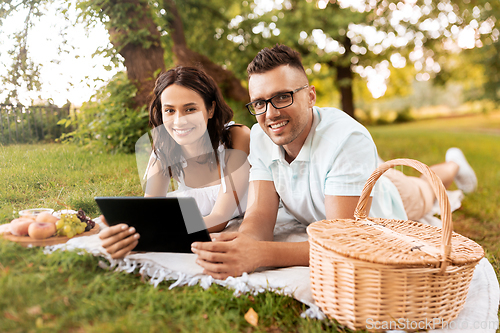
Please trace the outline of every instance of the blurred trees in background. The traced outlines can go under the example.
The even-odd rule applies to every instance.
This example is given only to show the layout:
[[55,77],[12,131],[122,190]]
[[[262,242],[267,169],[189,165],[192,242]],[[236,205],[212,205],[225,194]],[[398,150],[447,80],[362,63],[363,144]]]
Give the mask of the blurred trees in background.
[[[92,0],[78,2],[88,19],[91,12],[107,25],[114,48],[124,57],[130,78],[134,83],[136,67],[140,67],[151,78],[155,71],[140,65],[145,61],[140,61],[141,53],[126,53],[132,45],[143,49],[145,59],[160,51],[159,40],[164,36],[161,46],[172,64],[200,65],[218,81],[227,97],[243,102],[248,99],[239,80],[245,79],[245,66],[261,48],[280,43],[286,44],[300,51],[311,75],[313,70],[331,78],[341,97],[341,108],[354,117],[354,104],[353,81],[380,72],[389,72],[411,63],[423,81],[431,79],[445,67],[450,57],[465,47],[485,45],[481,40],[498,40],[498,35],[494,35],[495,16],[498,5],[483,1],[444,1],[416,0],[396,1],[382,0],[350,1],[302,0],[241,2],[225,0],[151,1],[140,0],[114,1]],[[376,98],[385,94],[384,84],[370,90]],[[461,41],[468,32],[472,45],[461,45]],[[139,85],[144,84],[150,92],[150,85],[139,80]],[[138,103],[143,103],[139,86]],[[163,64],[158,63],[155,69],[164,69]],[[484,59],[484,65],[490,65],[488,60]],[[123,40],[117,43],[117,36]]]
[[[136,105],[140,107],[148,102],[150,93],[154,86],[154,79],[160,71],[165,71],[165,52],[167,57],[175,57],[175,64],[189,66],[201,66],[220,84],[225,96],[241,102],[248,102],[248,95],[246,90],[232,72],[225,69],[204,54],[193,50],[185,36],[185,31],[193,36],[192,21],[186,21],[189,28],[185,30],[182,16],[174,0],[167,0],[156,2],[150,2],[143,0],[110,1],[106,0],[89,0],[78,2],[78,8],[82,10],[82,17],[87,20],[100,20],[108,30],[113,49],[106,52],[120,54],[124,60],[129,80],[137,85],[138,91],[135,99]],[[228,19],[222,15],[218,15],[220,7],[224,7],[224,3],[217,3],[213,1],[200,1],[192,6],[196,9],[201,9],[196,21],[195,30],[204,32],[203,39],[207,39],[207,32],[213,34],[217,26],[227,25]],[[168,35],[168,40],[162,40],[162,35]],[[203,22],[211,22],[208,26]]]
[[0,102],[9,104],[18,102],[20,92],[23,88],[28,91],[40,91],[40,69],[42,65],[33,61],[28,54],[28,47],[27,43],[29,30],[33,27],[33,18],[44,14],[39,9],[49,0],[41,0],[9,1],[5,0],[0,5],[0,28],[2,25],[3,19],[15,12],[20,11],[26,12],[24,21],[21,30],[15,32],[13,36],[14,42],[14,47],[9,50],[2,49],[1,53],[8,53],[12,61],[11,66],[7,66],[7,73],[0,76],[0,93],[6,90],[7,94],[5,101]]
[[[247,122],[253,121],[239,113],[242,105],[249,100],[246,86],[246,67],[260,49],[282,43],[297,49],[302,55],[306,71],[317,88],[320,101],[324,100],[331,106],[337,106],[354,117],[355,102],[363,107],[381,97],[401,97],[411,93],[415,82],[432,82],[443,85],[449,82],[465,83],[464,87],[474,99],[483,98],[500,101],[500,80],[499,33],[497,19],[500,15],[500,3],[496,0],[361,0],[357,1],[339,0],[237,0],[75,0],[62,5],[61,12],[76,8],[91,30],[94,22],[103,22],[110,35],[110,47],[98,49],[98,53],[107,55],[113,63],[123,62],[127,70],[128,80],[137,87],[131,106],[143,111],[157,73],[177,64],[201,66],[216,79],[229,102],[235,109],[240,121]],[[0,4],[0,21],[19,6],[34,8],[51,0],[10,1]],[[22,53],[23,45],[18,43],[12,57]],[[13,72],[22,73],[22,67],[13,65]],[[36,65],[32,69],[31,77],[36,78]]]
[[485,71],[483,89],[485,90],[481,92],[480,96],[500,103],[500,48],[498,24],[496,20],[500,19],[500,1],[493,1],[489,2],[483,1],[487,11],[479,11],[480,20],[485,21],[490,20],[496,23],[496,27],[492,32],[492,34],[485,37],[483,42],[479,45],[482,48],[475,48],[465,53],[473,53],[470,59],[472,64],[477,63],[481,65]]

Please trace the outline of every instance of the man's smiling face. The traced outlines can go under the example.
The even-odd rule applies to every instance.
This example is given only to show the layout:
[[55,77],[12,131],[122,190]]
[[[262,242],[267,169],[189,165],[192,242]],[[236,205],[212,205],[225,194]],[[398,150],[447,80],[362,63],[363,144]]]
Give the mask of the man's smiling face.
[[[274,108],[272,104],[268,103],[266,113],[256,116],[256,118],[261,127],[274,143],[281,146],[294,145],[300,145],[299,150],[303,143],[307,137],[312,121],[312,114],[311,109],[315,102],[315,91],[313,86],[300,90],[293,94],[293,104],[287,107],[280,109]],[[252,74],[249,79],[249,90],[251,101],[268,99],[280,93],[292,91],[308,84],[306,75],[301,71],[287,65],[283,65],[262,74]]]

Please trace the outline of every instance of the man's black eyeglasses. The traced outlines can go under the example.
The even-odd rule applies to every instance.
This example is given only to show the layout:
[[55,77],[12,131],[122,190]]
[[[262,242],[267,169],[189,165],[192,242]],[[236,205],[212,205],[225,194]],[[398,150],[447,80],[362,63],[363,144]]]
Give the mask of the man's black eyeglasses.
[[257,100],[252,102],[245,105],[251,114],[256,116],[263,114],[267,111],[267,106],[269,102],[273,105],[273,107],[277,109],[281,109],[289,106],[293,104],[293,94],[299,91],[308,87],[308,84],[307,84],[299,88],[289,92],[283,92],[276,95],[266,100]]

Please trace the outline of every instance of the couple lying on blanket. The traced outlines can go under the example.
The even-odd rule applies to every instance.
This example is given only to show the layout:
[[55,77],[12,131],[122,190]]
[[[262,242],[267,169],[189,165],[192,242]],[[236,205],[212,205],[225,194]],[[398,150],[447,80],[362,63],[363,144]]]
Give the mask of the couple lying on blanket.
[[[306,224],[325,219],[353,218],[353,213],[365,182],[379,163],[376,147],[367,129],[340,110],[333,108],[320,108],[315,106],[316,96],[315,86],[310,86],[299,53],[283,45],[277,45],[271,49],[266,48],[260,51],[248,67],[250,103],[245,105],[258,122],[252,129],[231,122],[233,112],[225,102],[214,80],[199,69],[184,67],[176,67],[160,75],[156,82],[149,110],[151,126],[156,130],[153,134],[153,150],[147,170],[146,196],[166,196],[173,179],[180,185],[173,195],[194,196],[212,236],[213,242],[191,244],[204,273],[219,279],[243,274],[264,266],[283,267],[309,264],[309,242],[295,243],[273,242],[273,232],[280,203],[299,222]],[[370,216],[406,220],[418,220],[430,210],[435,200],[433,190],[424,177],[410,177],[392,168],[379,179],[371,201]],[[467,194],[478,186],[475,174],[459,148],[450,148],[446,154],[446,162],[431,167],[447,188],[453,182]],[[125,257],[137,244],[140,235],[123,223],[103,230],[100,235],[103,246],[113,258]],[[244,213],[244,218],[238,232],[216,233],[223,230],[229,219]]]

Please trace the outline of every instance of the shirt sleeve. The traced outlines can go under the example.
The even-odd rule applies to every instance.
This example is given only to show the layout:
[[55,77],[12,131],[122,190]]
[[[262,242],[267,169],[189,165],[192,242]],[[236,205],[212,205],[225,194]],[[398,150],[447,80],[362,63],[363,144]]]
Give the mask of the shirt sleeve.
[[[266,154],[269,147],[265,147],[265,143],[262,136],[265,133],[259,133],[259,130],[252,128],[250,140],[250,153],[248,157],[248,160],[251,166],[249,180],[250,181],[264,180],[265,181],[273,181],[272,172],[266,164],[264,160],[270,157]],[[260,125],[257,124],[253,127]]]
[[361,195],[362,190],[367,180],[377,166],[377,153],[375,144],[372,140],[362,133],[358,132],[354,132],[346,139],[339,152],[332,162],[331,167],[327,174],[325,182],[325,195],[340,196],[357,196]]

